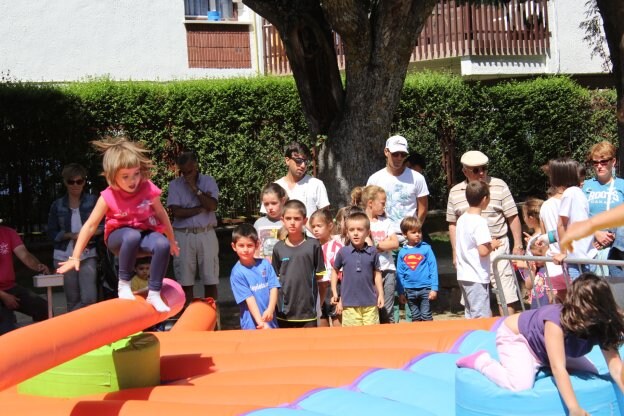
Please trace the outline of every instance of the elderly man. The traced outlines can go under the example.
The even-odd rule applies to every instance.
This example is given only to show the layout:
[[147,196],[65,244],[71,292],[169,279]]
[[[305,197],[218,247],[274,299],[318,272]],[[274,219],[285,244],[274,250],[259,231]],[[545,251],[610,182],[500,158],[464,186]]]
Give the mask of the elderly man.
[[[467,179],[453,187],[450,191],[447,208],[446,220],[449,224],[449,234],[453,250],[453,263],[456,264],[455,240],[456,234],[456,221],[468,208],[465,192],[468,182],[475,180],[485,181],[490,186],[490,202],[486,209],[481,213],[487,219],[490,232],[493,239],[501,240],[502,245],[491,253],[492,265],[495,258],[500,255],[509,253],[508,227],[511,231],[514,241],[513,254],[520,255],[524,253],[522,242],[522,232],[521,225],[516,204],[506,183],[500,179],[487,176],[488,157],[480,151],[470,151],[462,154],[461,161],[463,167],[462,171]],[[499,274],[508,312],[511,314],[515,312],[514,306],[519,300],[516,289],[515,275],[508,261],[502,261],[497,264]],[[494,289],[496,289],[496,284],[491,270],[490,278]],[[499,298],[498,302],[501,314],[503,313]]]
[[176,278],[184,289],[187,305],[193,298],[193,292],[195,277],[198,271],[204,285],[206,297],[218,298],[219,262],[218,256],[219,246],[215,230],[217,223],[216,212],[219,190],[216,182],[213,177],[199,173],[196,157],[190,152],[183,152],[178,156],[177,165],[181,176],[170,183],[167,201],[167,205],[171,211],[173,218],[172,225],[174,229],[175,236],[180,248],[180,256],[174,258],[174,271]]

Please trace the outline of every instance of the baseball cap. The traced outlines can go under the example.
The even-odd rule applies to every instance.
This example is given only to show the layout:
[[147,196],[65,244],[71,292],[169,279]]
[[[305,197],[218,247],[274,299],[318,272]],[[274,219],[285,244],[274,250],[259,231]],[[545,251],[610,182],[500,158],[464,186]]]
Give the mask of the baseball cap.
[[401,152],[408,153],[407,141],[404,137],[399,135],[395,135],[387,139],[385,148],[387,148],[390,153]]

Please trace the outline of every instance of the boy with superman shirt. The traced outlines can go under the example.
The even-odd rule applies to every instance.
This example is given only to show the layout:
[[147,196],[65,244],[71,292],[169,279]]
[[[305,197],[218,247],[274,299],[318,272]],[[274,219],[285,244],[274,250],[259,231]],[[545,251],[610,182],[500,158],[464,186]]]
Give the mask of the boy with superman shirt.
[[403,304],[407,301],[413,321],[429,321],[433,320],[430,303],[437,298],[438,284],[438,275],[436,258],[429,244],[422,241],[421,222],[415,217],[405,217],[400,224],[401,231],[406,239],[406,243],[399,253],[397,259],[397,290],[399,294],[399,300]]

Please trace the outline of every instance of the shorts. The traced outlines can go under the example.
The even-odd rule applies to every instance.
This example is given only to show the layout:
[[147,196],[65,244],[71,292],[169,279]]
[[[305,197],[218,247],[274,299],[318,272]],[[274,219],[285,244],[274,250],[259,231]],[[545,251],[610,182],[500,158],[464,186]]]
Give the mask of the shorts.
[[195,282],[195,277],[198,271],[200,278],[204,285],[215,285],[219,283],[219,260],[218,258],[219,246],[215,230],[211,229],[207,231],[195,233],[187,232],[174,229],[175,237],[180,249],[180,255],[173,259],[174,272],[177,281],[183,286],[193,286]]
[[[505,301],[507,305],[519,301],[518,292],[517,280],[510,261],[506,260],[502,260],[497,263],[498,275],[500,278]],[[500,239],[502,245],[490,254],[491,263],[490,270],[490,281],[492,289],[496,295],[497,301],[500,306],[501,300],[497,292],[497,287],[493,271],[494,263],[494,259],[500,255],[509,253],[509,239],[506,237]]]
[[489,284],[485,283],[479,283],[459,280],[458,283],[464,299],[465,307],[465,318],[470,319],[486,317],[491,317],[489,290]]
[[[325,298],[321,306],[321,314],[320,319],[327,319],[331,318],[334,319],[340,316],[336,312],[336,305],[332,305],[331,302],[332,294],[331,287],[329,287],[326,294]],[[339,280],[337,286],[338,296],[340,296],[340,290],[341,284]]]
[[344,307],[342,314],[342,326],[359,326],[379,324],[379,308],[374,304],[373,306],[364,306]]

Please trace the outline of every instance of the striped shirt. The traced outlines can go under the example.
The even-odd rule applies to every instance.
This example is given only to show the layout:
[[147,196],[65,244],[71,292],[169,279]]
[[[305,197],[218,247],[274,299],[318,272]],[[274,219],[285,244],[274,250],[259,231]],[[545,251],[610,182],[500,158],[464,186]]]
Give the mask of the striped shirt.
[[[490,234],[494,238],[500,238],[506,236],[508,231],[507,218],[518,215],[517,206],[506,183],[498,178],[487,177],[486,182],[488,183],[490,191],[490,202],[485,210],[483,210],[481,216],[487,219]],[[447,207],[446,220],[450,223],[456,223],[458,218],[462,214],[468,209],[469,205],[467,201],[465,192],[467,185],[467,181],[465,180],[454,186],[450,191]]]

